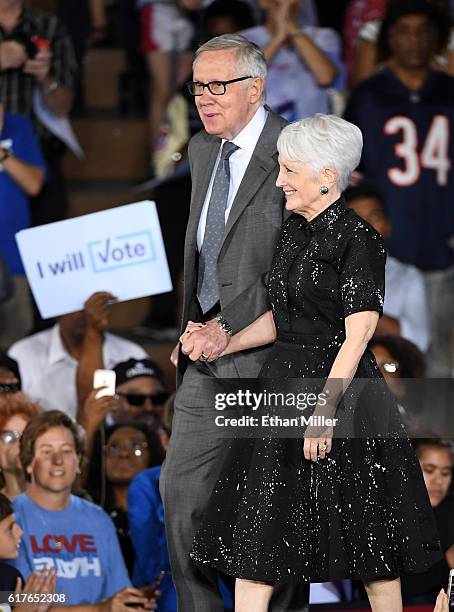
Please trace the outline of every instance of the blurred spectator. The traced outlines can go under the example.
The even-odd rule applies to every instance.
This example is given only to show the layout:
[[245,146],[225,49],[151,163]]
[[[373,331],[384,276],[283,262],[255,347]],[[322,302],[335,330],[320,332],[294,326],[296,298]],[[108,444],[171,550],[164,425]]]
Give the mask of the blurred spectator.
[[125,362],[118,363],[114,369],[116,373],[116,391],[119,401],[115,411],[111,416],[112,420],[117,423],[126,420],[138,420],[147,421],[149,425],[154,426],[161,421],[165,403],[169,396],[165,388],[163,372],[156,363],[149,359],[130,359]]
[[39,406],[31,401],[21,392],[14,393],[0,393],[0,492],[12,500],[25,490],[25,478],[19,458],[19,442],[28,421],[39,413]]
[[414,441],[415,449],[420,463],[430,500],[435,516],[442,548],[445,558],[422,574],[406,575],[401,576],[403,598],[409,603],[432,603],[441,588],[446,586],[449,570],[454,567],[454,497],[449,494],[451,485],[454,459],[452,443],[434,438],[418,439]]
[[425,366],[424,357],[415,344],[399,336],[374,336],[367,346],[374,354],[377,364],[390,389],[399,401],[401,413],[406,411],[402,404],[408,405],[413,398],[410,399],[405,397],[407,390],[404,383],[401,379],[420,379],[424,377],[425,371]]
[[357,50],[359,43],[359,33],[363,25],[369,22],[382,19],[385,13],[386,4],[386,0],[350,0],[346,10],[344,26],[344,55],[349,82],[351,81],[355,58],[358,55]]
[[[422,274],[413,266],[400,262],[389,254],[386,261],[385,276],[385,300],[383,310],[383,317],[379,320],[375,334],[380,335],[400,335],[414,343],[423,352],[427,350],[430,338],[430,328],[426,290]],[[385,240],[389,239],[392,229],[387,217],[385,203],[381,194],[374,186],[362,183],[347,190],[345,196],[349,207],[378,231]]]
[[76,387],[76,374],[79,362],[83,359],[96,364],[90,371],[90,380],[82,383],[91,390],[93,386],[93,373],[96,368],[111,368],[117,363],[133,355],[139,359],[147,356],[146,352],[138,345],[107,332],[109,309],[108,303],[112,298],[111,294],[104,292],[97,292],[90,297],[85,304],[84,310],[59,317],[58,322],[51,328],[19,341],[10,348],[9,355],[18,361],[24,392],[34,400],[38,401],[44,410],[59,409],[74,417],[77,411],[78,402]]
[[[142,471],[151,467],[160,465],[164,459],[164,452],[157,434],[151,430],[146,424],[136,421],[131,421],[110,426],[105,433],[105,441],[102,465],[97,461],[97,457],[90,461],[90,470],[87,489],[96,503],[100,504],[110,517],[114,523],[125,563],[131,577],[134,561],[134,550],[130,538],[128,516],[128,488],[132,479]],[[98,475],[102,472],[101,483]]]
[[454,208],[452,197],[454,186],[452,152],[449,145],[453,134],[454,106],[454,78],[431,69],[430,64],[436,44],[438,21],[434,18],[432,6],[422,0],[403,0],[394,5],[386,20],[389,46],[391,55],[388,65],[381,73],[365,81],[353,91],[345,116],[363,130],[364,146],[362,160],[359,168],[366,178],[378,186],[383,192],[393,230],[388,244],[390,253],[402,262],[414,265],[424,272],[431,322],[431,344],[427,360],[430,376],[448,377],[452,376],[454,328],[452,321],[454,317],[454,251],[451,243],[454,238]]
[[[131,359],[115,364],[114,369],[116,376],[116,397],[96,397],[98,391],[92,390],[79,410],[78,415],[78,422],[84,427],[86,434],[86,447],[87,453],[90,457],[94,437],[99,428],[106,424],[110,425],[135,420],[145,422],[154,429],[160,428],[163,406],[168,397],[164,382],[163,374],[158,365],[149,358],[143,359]],[[98,435],[95,452],[99,455],[101,442]]]
[[21,390],[21,383],[19,370],[17,362],[2,351],[0,349],[0,393],[15,392]]
[[259,0],[259,4],[266,10],[266,24],[240,32],[247,38],[264,49],[268,65],[268,70],[266,91],[267,103],[273,111],[283,116],[290,121],[297,120],[317,112],[329,112],[330,106],[328,88],[333,87],[340,71],[340,63],[341,47],[338,35],[333,30],[307,26],[301,27],[298,22],[300,0]]
[[33,324],[33,313],[31,299],[27,281],[15,239],[17,232],[30,226],[29,196],[37,195],[42,188],[45,171],[45,166],[38,142],[30,120],[18,114],[5,113],[3,105],[0,101],[0,254],[5,260],[9,271],[13,279],[13,293],[10,299],[0,304],[0,346],[8,347],[12,343],[30,332]]
[[[357,84],[375,74],[382,64],[389,59],[389,49],[385,34],[388,27],[386,20],[382,22],[382,16],[367,22],[360,29],[357,42],[352,77],[352,83]],[[454,28],[449,29],[450,20],[449,13],[449,0],[428,0],[432,6],[434,18],[438,17],[439,25],[439,36],[437,46],[433,51],[432,62],[432,68],[446,72],[454,77]],[[401,3],[401,0],[392,0],[387,4],[396,3]]]
[[158,612],[176,612],[177,608],[176,599],[176,593],[172,578],[167,547],[163,506],[159,490],[159,482],[161,466],[146,469],[133,479],[128,489],[128,509],[130,532],[135,552],[135,560],[132,581],[137,588],[154,582],[163,570],[165,575],[160,585],[161,596],[158,601]]
[[[188,10],[196,10],[199,6],[199,0],[138,0],[138,6],[140,10],[141,48],[146,59],[150,80],[149,103],[149,124],[151,152],[153,153],[158,144],[158,140],[167,105],[170,99],[173,89],[177,89],[184,83],[191,71],[192,54],[190,51],[194,34],[194,27],[186,12]],[[172,62],[176,62],[174,86],[172,88]]]
[[252,12],[248,3],[243,0],[215,0],[202,12],[203,29],[206,36],[206,40],[224,34],[233,33],[250,28],[254,25],[254,20]]
[[48,169],[47,180],[39,196],[34,198],[31,208],[32,226],[64,218],[67,207],[66,187],[60,164],[61,157],[65,150],[65,145],[42,124],[35,113],[35,98],[40,96],[46,109],[58,117],[67,115],[70,111],[77,68],[71,43],[63,26],[55,16],[29,8],[25,0],[0,0],[0,76],[3,83],[0,100],[8,112],[21,113],[32,119],[39,138]]
[[76,477],[83,454],[83,431],[71,418],[59,411],[51,411],[34,417],[28,424],[21,439],[20,457],[27,481],[27,491],[13,501],[17,520],[24,533],[18,557],[13,563],[26,579],[35,569],[54,568],[57,573],[56,593],[65,593],[71,605],[86,603],[93,604],[106,600],[99,609],[127,611],[126,602],[144,604],[145,600],[138,591],[133,593],[126,588],[129,582],[113,524],[104,511],[91,503],[71,495],[71,489]]
[[0,493],[0,591],[16,591],[17,579],[24,580],[18,570],[2,562],[1,560],[15,559],[21,539],[22,531],[15,521],[14,510],[11,502],[7,497]]
[[[25,584],[22,576],[18,570],[10,565],[3,563],[1,560],[11,560],[17,558],[19,548],[23,532],[15,520],[14,510],[12,502],[0,492],[0,591],[33,594],[55,593],[55,589],[56,577],[54,572],[33,572]],[[28,604],[24,605],[18,604],[13,607],[19,612],[45,612],[50,606],[42,606]],[[11,610],[11,606],[3,606],[0,608],[6,612]]]

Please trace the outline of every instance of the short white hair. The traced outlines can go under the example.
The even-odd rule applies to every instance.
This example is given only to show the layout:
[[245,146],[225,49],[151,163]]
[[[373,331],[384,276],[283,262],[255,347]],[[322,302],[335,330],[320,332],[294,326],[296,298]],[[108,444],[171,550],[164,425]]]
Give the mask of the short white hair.
[[[192,66],[194,71],[196,63],[203,52],[208,51],[213,51],[228,50],[232,49],[236,50],[236,57],[238,61],[238,71],[244,73],[238,76],[249,76],[265,80],[267,75],[267,65],[263,50],[255,44],[242,35],[238,34],[226,34],[210,39],[196,50]],[[265,89],[263,89],[262,96],[262,103],[265,99]]]
[[363,142],[362,132],[357,126],[335,115],[317,114],[290,124],[283,129],[278,140],[277,147],[280,155],[290,161],[299,162],[309,166],[313,170],[314,176],[318,176],[325,168],[333,168],[337,174],[337,185],[340,191],[344,191],[348,185],[351,174],[359,164],[361,157]]

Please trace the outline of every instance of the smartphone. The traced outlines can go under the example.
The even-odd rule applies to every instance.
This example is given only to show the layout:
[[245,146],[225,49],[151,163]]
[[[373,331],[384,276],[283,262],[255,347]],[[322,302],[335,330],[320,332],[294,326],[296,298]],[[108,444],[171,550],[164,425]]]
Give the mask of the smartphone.
[[106,387],[97,392],[96,397],[97,399],[104,396],[114,396],[116,387],[116,373],[112,370],[97,369],[94,373],[93,384],[93,388],[96,389],[102,387]]
[[451,569],[449,575],[448,589],[447,592],[448,604],[449,610],[454,610],[454,569]]

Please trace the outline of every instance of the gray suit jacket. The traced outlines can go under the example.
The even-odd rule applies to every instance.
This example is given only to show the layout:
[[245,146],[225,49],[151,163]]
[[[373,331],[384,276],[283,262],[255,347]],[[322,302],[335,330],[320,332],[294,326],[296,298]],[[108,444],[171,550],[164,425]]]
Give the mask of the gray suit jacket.
[[[221,311],[233,329],[234,333],[244,328],[269,309],[265,276],[270,268],[275,246],[283,220],[285,210],[282,190],[276,187],[278,168],[276,143],[281,130],[288,122],[270,111],[268,117],[233,203],[228,219],[218,259],[218,276]],[[184,248],[184,296],[183,315],[181,331],[185,328],[188,320],[197,320],[198,312],[196,297],[198,254],[197,245],[197,230],[202,209],[220,145],[220,139],[201,131],[191,139],[189,149],[192,183],[191,205]],[[266,357],[267,349],[256,349],[219,359],[213,367],[217,376],[256,377]],[[187,364],[187,357],[180,353],[177,380],[179,384]]]

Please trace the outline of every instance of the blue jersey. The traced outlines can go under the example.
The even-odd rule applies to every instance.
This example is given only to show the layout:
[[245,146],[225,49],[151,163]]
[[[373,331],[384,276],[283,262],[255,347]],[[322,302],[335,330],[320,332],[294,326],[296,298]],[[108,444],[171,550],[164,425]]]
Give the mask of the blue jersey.
[[[14,236],[17,232],[30,226],[30,217],[28,196],[23,190],[7,173],[4,169],[0,167],[0,253],[6,260],[11,274],[24,274],[24,270]],[[0,147],[7,150],[21,161],[44,170],[45,164],[31,121],[25,116],[5,112],[3,127],[0,132]]]
[[453,174],[454,78],[435,71],[430,72],[421,90],[416,93],[410,91],[388,68],[360,85],[354,90],[344,117],[359,126],[364,135],[364,146],[360,169],[366,179],[380,187],[384,194],[392,227],[392,234],[388,245],[390,253],[401,261],[412,264],[423,270],[438,270],[446,268],[454,263],[454,252],[452,244],[454,236],[454,178]]

